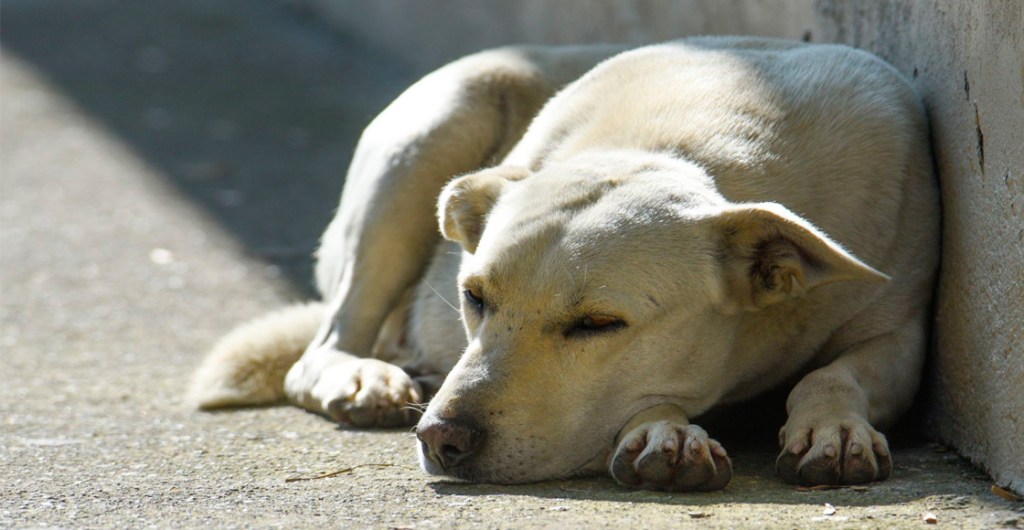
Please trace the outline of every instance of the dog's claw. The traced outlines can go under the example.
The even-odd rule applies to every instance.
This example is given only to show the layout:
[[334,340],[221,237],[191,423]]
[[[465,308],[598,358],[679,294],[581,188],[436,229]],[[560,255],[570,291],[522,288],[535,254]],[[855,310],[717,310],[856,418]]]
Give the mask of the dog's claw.
[[780,436],[784,447],[776,462],[776,472],[784,480],[790,483],[808,486],[821,485],[851,485],[886,479],[892,471],[892,462],[885,437],[862,420],[850,420],[814,427],[783,427]]
[[730,480],[732,474],[731,463],[723,447],[716,441],[709,438],[703,429],[695,425],[682,425],[667,421],[661,421],[644,424],[630,432],[623,439],[613,457],[610,466],[610,474],[621,484],[635,488],[671,491],[712,491],[724,488]]

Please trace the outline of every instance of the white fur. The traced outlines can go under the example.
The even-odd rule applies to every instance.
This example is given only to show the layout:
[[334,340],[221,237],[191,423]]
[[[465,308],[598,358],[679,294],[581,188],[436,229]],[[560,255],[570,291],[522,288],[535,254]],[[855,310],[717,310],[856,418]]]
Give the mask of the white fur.
[[[786,480],[810,484],[863,482],[888,476],[890,460],[882,429],[907,409],[917,387],[925,344],[925,324],[937,261],[938,203],[922,107],[909,83],[881,59],[851,48],[749,38],[698,38],[620,53],[616,47],[510,48],[486,52],[449,64],[413,86],[369,126],[357,149],[337,216],[324,235],[317,271],[328,317],[300,360],[288,371],[283,391],[291,402],[349,424],[382,426],[412,419],[401,412],[449,374],[420,421],[421,461],[428,472],[492,482],[521,482],[606,470],[626,485],[665,489],[722,488],[731,473],[723,448],[689,420],[719,404],[749,399],[786,381],[798,380],[789,397],[777,469]],[[446,466],[438,451],[456,446],[455,433],[483,433],[470,458]],[[244,370],[224,368],[228,361],[211,360],[210,373],[239,373],[259,364],[246,353],[227,355]],[[617,323],[614,333],[577,333],[581,322]],[[437,239],[435,212],[443,234],[463,248]],[[463,291],[486,302],[482,314]],[[279,395],[254,385],[252,395]],[[661,476],[668,461],[675,478]],[[693,449],[693,459],[673,452]]]

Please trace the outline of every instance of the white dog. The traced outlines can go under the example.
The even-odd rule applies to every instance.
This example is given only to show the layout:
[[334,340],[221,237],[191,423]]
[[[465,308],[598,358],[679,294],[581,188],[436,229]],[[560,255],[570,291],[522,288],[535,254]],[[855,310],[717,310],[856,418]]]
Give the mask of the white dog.
[[425,471],[476,481],[517,483],[605,471],[627,486],[673,490],[720,490],[732,476],[726,450],[690,419],[721,405],[749,399],[781,385],[792,384],[776,470],[787,481],[806,484],[860,483],[888,477],[892,462],[885,437],[876,430],[892,423],[909,406],[919,383],[938,246],[938,202],[923,108],[908,82],[879,58],[851,48],[745,38],[699,38],[623,52],[619,47],[507,48],[477,54],[446,66],[411,87],[368,126],[357,148],[337,215],[324,235],[316,274],[325,303],[293,308],[242,327],[220,342],[196,377],[193,396],[204,409],[287,400],[345,424],[391,427],[416,421],[419,404],[436,391],[416,428]]

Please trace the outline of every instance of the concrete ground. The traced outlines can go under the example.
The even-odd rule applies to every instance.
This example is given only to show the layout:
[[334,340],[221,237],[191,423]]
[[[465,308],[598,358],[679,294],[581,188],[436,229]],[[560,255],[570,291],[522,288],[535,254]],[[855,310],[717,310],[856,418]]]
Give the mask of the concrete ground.
[[[335,204],[343,172],[360,128],[417,74],[411,68],[348,37],[328,31],[307,14],[274,1],[3,0],[0,39],[0,274],[0,528],[371,527],[377,528],[480,527],[901,527],[938,527],[1024,527],[1023,505],[992,494],[989,479],[952,453],[909,435],[897,443],[893,478],[866,487],[807,492],[779,482],[771,473],[775,450],[770,429],[729,446],[738,476],[723,493],[667,494],[622,489],[606,478],[509,487],[461,484],[427,477],[416,468],[413,437],[405,431],[369,432],[341,429],[318,417],[287,406],[206,414],[190,411],[181,400],[191,372],[212,342],[236,323],[310,294],[310,254]],[[336,476],[292,481],[338,471]]]

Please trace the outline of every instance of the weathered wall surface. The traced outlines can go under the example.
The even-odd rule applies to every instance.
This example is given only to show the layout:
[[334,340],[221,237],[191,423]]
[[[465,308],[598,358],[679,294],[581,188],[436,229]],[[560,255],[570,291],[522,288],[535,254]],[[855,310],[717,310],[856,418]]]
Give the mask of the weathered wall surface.
[[1001,483],[1024,491],[1024,3],[1016,0],[964,2],[957,1],[869,2],[862,4],[834,0],[817,3],[821,39],[848,43],[880,54],[912,78],[926,101],[932,125],[933,143],[943,196],[943,259],[935,324],[935,347],[928,383],[929,428],[935,436],[954,445],[963,454],[983,466]]
[[402,57],[426,71],[456,57],[489,46],[511,43],[649,42],[696,34],[752,34],[848,44],[878,53],[911,78],[927,103],[933,129],[933,142],[943,193],[944,218],[943,265],[936,308],[935,349],[928,377],[927,409],[930,432],[989,470],[998,483],[1024,491],[1024,4],[1019,0],[781,0],[777,2],[729,0],[522,0],[371,1],[291,0],[299,5],[308,6],[343,30]]

